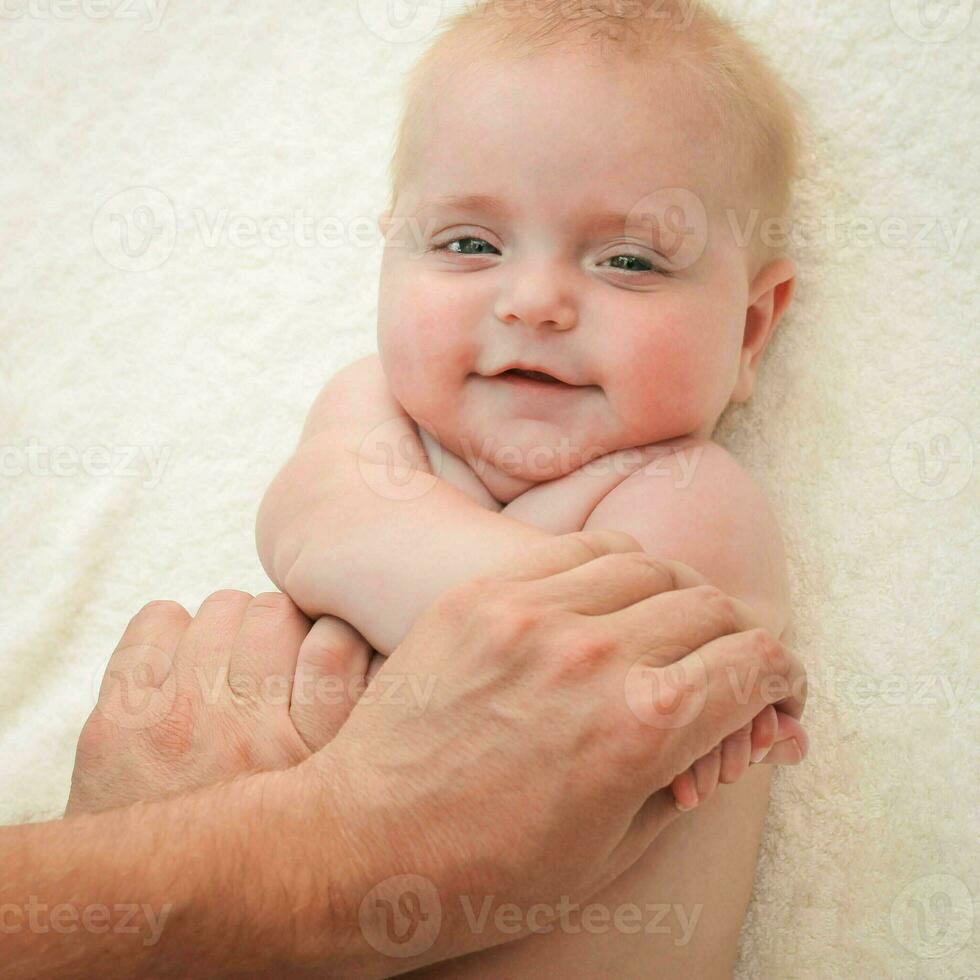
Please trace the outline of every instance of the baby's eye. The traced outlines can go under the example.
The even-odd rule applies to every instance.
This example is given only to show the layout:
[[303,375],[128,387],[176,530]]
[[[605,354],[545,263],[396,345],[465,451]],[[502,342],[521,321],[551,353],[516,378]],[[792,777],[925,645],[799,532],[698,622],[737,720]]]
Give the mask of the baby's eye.
[[[465,247],[469,243],[486,246],[496,252],[498,251],[485,240],[473,237],[463,237],[447,242],[440,246],[436,246],[435,251],[450,251],[456,254],[489,254],[484,252],[470,251]],[[452,248],[457,245],[461,246],[458,248]]]
[[[639,273],[648,272],[654,272],[666,275],[667,271],[654,265],[650,261],[642,257],[628,254],[621,254],[614,257],[608,261],[614,264],[610,267],[623,271]],[[622,262],[624,264],[616,264]]]

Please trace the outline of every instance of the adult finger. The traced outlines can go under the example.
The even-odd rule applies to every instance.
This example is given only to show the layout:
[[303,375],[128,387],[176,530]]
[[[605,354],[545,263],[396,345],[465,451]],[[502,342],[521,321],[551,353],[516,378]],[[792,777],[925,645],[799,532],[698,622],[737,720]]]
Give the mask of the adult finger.
[[479,578],[489,578],[499,581],[527,581],[544,578],[590,562],[607,554],[637,551],[642,552],[642,545],[631,536],[623,532],[603,529],[597,529],[556,536],[545,540],[538,540],[518,557],[511,557]]
[[333,616],[323,616],[316,621],[300,646],[293,682],[289,711],[294,727],[311,752],[316,752],[332,740],[346,721],[364,684],[372,649],[360,633],[343,620]]
[[666,753],[666,759],[650,759],[661,779],[665,761],[674,772],[682,771],[730,735],[748,723],[769,704],[777,703],[784,709],[801,712],[805,672],[799,659],[763,628],[720,637],[666,667],[652,667],[640,661],[630,671],[625,681],[627,700],[635,716],[644,724],[663,730],[666,738],[656,740],[659,753]]
[[255,597],[248,603],[230,650],[227,681],[228,687],[238,697],[253,701],[257,699],[281,705],[285,714],[288,709],[300,647],[310,630],[310,622],[285,593],[267,592]]
[[[728,595],[714,586],[705,584],[683,587],[688,577],[682,565],[671,573],[679,585],[672,591],[662,591],[602,616],[601,622],[621,639],[623,652],[632,659],[648,654],[660,654],[673,658],[694,650],[721,636],[761,628],[762,622],[756,611],[746,603]],[[648,579],[648,585],[653,585],[653,579]]]
[[190,614],[178,603],[167,600],[157,600],[147,604],[130,620],[108,662],[100,687],[100,698],[110,684],[125,678],[127,683],[135,683],[142,687],[155,686],[159,687],[170,673],[178,645],[191,620]]
[[188,628],[182,643],[179,658],[175,665],[178,684],[185,690],[192,689],[200,694],[203,688],[212,689],[218,681],[225,682],[231,653],[230,637],[235,637],[239,631],[245,612],[253,598],[251,594],[237,590],[225,589],[213,593],[203,601]]
[[682,563],[656,558],[644,552],[631,552],[608,554],[533,583],[535,598],[557,604],[585,615],[600,615],[612,613],[650,597],[666,591],[696,587],[705,583],[703,576]]

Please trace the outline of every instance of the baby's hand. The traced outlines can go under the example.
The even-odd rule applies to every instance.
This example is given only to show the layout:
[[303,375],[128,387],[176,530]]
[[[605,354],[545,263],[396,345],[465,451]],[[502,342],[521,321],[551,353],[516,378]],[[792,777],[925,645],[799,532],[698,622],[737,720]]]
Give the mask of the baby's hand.
[[797,764],[808,754],[808,736],[799,721],[769,705],[751,723],[728,737],[718,746],[673,780],[671,786],[678,809],[686,811],[692,809],[709,797],[719,783],[734,783],[744,774],[750,764],[764,761],[768,764]]

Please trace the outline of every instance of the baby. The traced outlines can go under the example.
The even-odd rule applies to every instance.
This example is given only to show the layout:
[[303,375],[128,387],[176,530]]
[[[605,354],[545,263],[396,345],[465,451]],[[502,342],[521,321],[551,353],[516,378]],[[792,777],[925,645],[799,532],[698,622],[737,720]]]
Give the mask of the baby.
[[[727,405],[750,398],[764,352],[793,295],[795,266],[750,231],[787,214],[798,151],[796,116],[784,87],[736,30],[701,2],[490,2],[472,4],[448,24],[410,76],[392,174],[391,203],[379,222],[386,238],[379,293],[378,352],[341,370],[316,398],[295,453],[267,492],[256,524],[260,557],[270,577],[316,624],[309,640],[351,676],[365,672],[370,654],[389,655],[424,609],[449,589],[503,564],[547,536],[598,527],[625,530],[652,554],[685,562],[718,587],[750,604],[773,635],[782,635],[790,616],[781,534],[761,489],[710,436]],[[769,766],[760,766],[663,834],[643,860],[600,895],[603,907],[664,905],[691,928],[642,917],[644,928],[593,930],[566,925],[432,970],[452,976],[729,976],[749,895],[768,794]],[[680,804],[697,803],[697,783],[743,769],[752,744],[745,732],[715,756],[713,773],[680,773],[673,788]],[[776,741],[807,751],[802,729],[780,713]]]

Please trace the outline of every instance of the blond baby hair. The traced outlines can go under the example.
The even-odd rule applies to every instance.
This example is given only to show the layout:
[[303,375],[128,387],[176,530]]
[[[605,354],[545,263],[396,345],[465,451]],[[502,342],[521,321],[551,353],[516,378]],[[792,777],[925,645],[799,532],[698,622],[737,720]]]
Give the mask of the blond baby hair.
[[[749,222],[749,209],[758,208],[756,230],[769,219],[785,223],[791,215],[794,182],[798,176],[802,125],[807,111],[797,93],[779,77],[762,54],[739,32],[734,23],[701,0],[471,0],[465,9],[444,21],[435,39],[408,74],[404,90],[401,119],[389,170],[389,210],[393,210],[409,169],[413,128],[427,101],[439,97],[436,80],[460,69],[469,59],[496,56],[526,58],[556,43],[574,41],[577,34],[583,43],[599,44],[604,58],[651,59],[665,56],[690,73],[698,90],[717,119],[720,159],[730,160],[737,186],[746,192],[737,210],[740,222]],[[759,264],[777,252],[753,237],[752,250]]]

